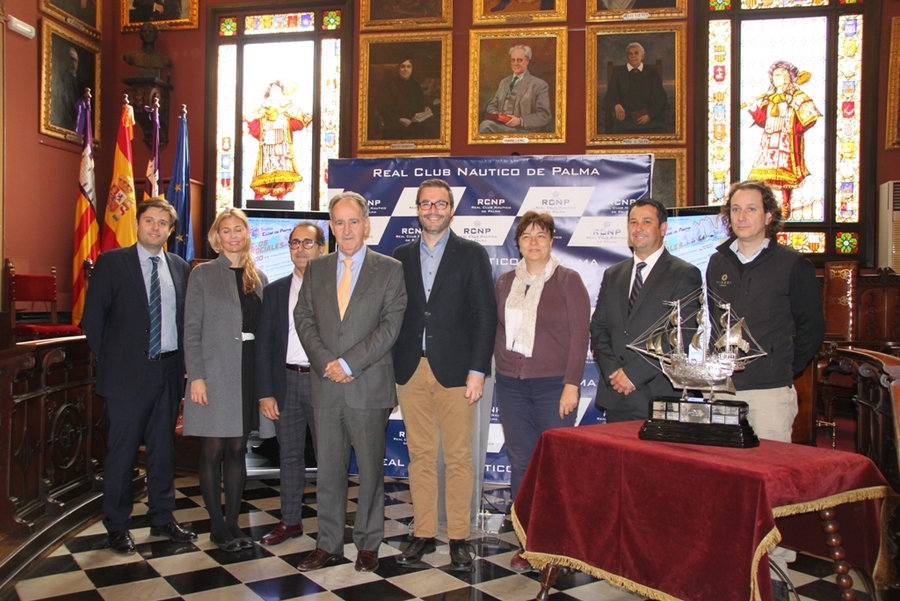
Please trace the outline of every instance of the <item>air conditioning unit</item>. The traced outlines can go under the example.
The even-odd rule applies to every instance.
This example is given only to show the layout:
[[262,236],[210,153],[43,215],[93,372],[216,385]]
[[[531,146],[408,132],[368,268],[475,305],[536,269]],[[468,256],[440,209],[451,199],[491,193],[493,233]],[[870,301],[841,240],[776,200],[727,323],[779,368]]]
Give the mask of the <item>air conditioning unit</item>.
[[878,232],[877,267],[890,267],[900,274],[900,181],[887,181],[880,186],[878,209]]

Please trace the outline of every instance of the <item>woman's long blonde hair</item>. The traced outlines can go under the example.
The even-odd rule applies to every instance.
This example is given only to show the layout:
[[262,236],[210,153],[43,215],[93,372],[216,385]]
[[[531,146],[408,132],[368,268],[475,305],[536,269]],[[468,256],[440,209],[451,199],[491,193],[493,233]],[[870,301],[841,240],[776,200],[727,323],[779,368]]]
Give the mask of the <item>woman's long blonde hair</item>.
[[225,219],[233,217],[241,221],[247,231],[247,243],[245,248],[241,250],[238,266],[244,269],[242,281],[244,293],[248,294],[255,291],[257,286],[261,284],[261,279],[250,252],[250,228],[248,218],[242,210],[235,208],[227,208],[218,214],[208,232],[208,241],[214,251],[221,254],[223,249],[218,233],[221,222]]

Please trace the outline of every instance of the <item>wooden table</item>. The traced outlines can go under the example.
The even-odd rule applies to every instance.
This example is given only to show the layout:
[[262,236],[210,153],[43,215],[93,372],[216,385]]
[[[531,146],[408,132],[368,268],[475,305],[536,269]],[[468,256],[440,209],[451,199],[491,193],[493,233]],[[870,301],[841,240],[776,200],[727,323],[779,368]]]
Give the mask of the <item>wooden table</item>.
[[[560,567],[574,568],[654,600],[770,601],[771,589],[767,552],[783,540],[775,519],[820,512],[827,545],[810,551],[822,555],[829,549],[844,593],[852,594],[848,563],[867,569],[878,584],[887,576],[889,557],[881,535],[897,498],[873,462],[858,454],[764,440],[754,450],[644,441],[637,438],[642,421],[551,430],[542,435],[513,506],[513,522],[531,564],[542,571],[543,599]],[[854,545],[843,544],[833,508],[841,505],[841,517]]]

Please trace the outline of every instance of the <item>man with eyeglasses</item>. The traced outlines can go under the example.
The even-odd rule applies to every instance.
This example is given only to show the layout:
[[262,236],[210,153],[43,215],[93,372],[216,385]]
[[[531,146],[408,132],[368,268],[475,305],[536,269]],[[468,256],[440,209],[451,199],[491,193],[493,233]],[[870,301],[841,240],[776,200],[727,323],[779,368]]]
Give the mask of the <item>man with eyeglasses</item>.
[[481,245],[459,237],[449,228],[454,208],[452,189],[443,179],[429,179],[420,184],[416,202],[421,238],[396,248],[394,255],[403,265],[408,302],[398,340],[393,349],[395,374],[410,456],[409,473],[414,515],[414,538],[396,561],[402,566],[418,564],[424,555],[435,551],[438,531],[438,450],[442,450],[445,467],[445,499],[451,566],[458,570],[470,570],[473,561],[466,542],[470,532],[471,505],[474,483],[472,444],[475,404],[483,395],[485,376],[490,373],[497,314],[491,267],[487,253]]
[[319,257],[325,250],[324,229],[312,221],[303,221],[295,227],[289,237],[290,256],[295,268],[292,273],[268,285],[264,291],[262,313],[256,335],[255,364],[255,382],[261,413],[267,418],[274,421],[277,437],[280,444],[280,476],[282,519],[272,531],[261,538],[260,543],[264,545],[276,545],[303,534],[301,517],[303,492],[305,487],[305,470],[304,453],[308,426],[315,449],[316,431],[314,412],[310,397],[310,362],[297,334],[293,314],[303,282],[303,276],[310,261]]
[[549,89],[547,82],[531,74],[528,68],[532,58],[532,48],[524,45],[516,45],[509,50],[509,57],[512,74],[502,79],[495,94],[485,108],[484,119],[479,126],[480,133],[521,133],[525,131],[545,131],[551,123],[553,117],[551,109]]

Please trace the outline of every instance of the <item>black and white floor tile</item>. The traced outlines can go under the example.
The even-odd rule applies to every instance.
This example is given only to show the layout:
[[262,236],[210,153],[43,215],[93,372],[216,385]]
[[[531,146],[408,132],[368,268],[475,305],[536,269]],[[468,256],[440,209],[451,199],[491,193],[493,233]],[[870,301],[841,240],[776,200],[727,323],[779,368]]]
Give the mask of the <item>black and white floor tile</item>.
[[[386,480],[385,538],[380,550],[380,568],[374,573],[360,573],[353,570],[356,553],[348,526],[345,541],[345,562],[313,572],[301,573],[294,568],[314,547],[317,528],[315,482],[309,480],[304,497],[304,535],[274,547],[255,546],[237,553],[222,552],[209,542],[209,522],[195,477],[177,479],[177,520],[192,527],[200,537],[195,543],[181,544],[150,536],[145,503],[135,503],[132,528],[138,553],[125,558],[106,550],[106,533],[99,520],[76,534],[30,571],[1,601],[158,601],[182,599],[186,601],[252,600],[355,601],[523,601],[534,598],[540,589],[536,573],[522,575],[509,571],[509,561],[517,546],[510,521],[503,517],[509,506],[509,488],[486,490],[479,526],[471,541],[476,558],[472,572],[455,572],[450,568],[446,536],[435,553],[426,556],[420,569],[401,568],[394,559],[406,545],[413,513],[406,481]],[[278,480],[248,481],[239,525],[257,541],[280,520]],[[821,559],[801,554],[789,573],[803,601],[838,601],[840,596],[828,563]],[[551,592],[551,601],[639,601],[639,597],[579,572],[560,580]],[[351,520],[357,484],[351,479],[347,514]],[[858,601],[872,601],[864,591],[858,592]]]

